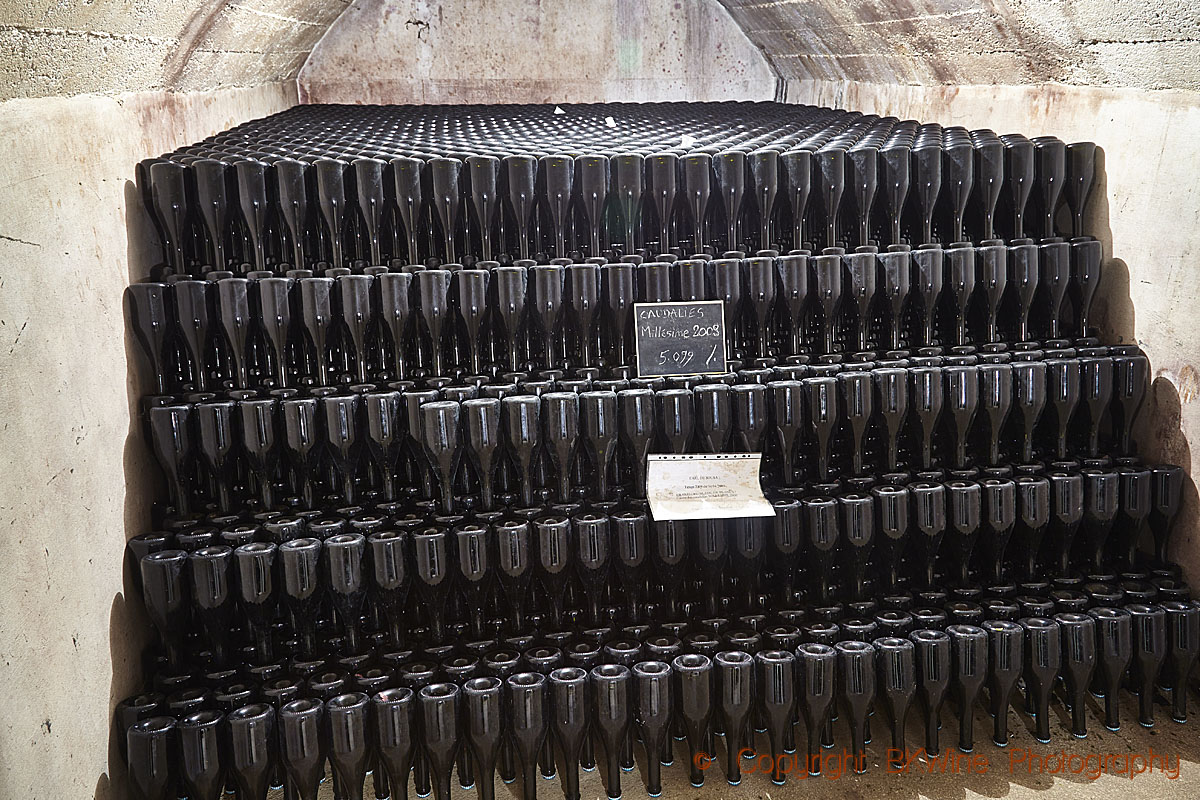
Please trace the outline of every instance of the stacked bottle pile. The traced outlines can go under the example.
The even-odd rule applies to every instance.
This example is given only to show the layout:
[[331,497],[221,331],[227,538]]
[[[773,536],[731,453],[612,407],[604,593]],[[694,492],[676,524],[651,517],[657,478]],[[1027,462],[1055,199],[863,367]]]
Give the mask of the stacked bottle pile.
[[1095,145],[943,126],[814,107],[761,103],[621,104],[590,106],[420,107],[304,106],[243,125],[139,166],[138,184],[161,238],[168,270],[197,277],[212,271],[260,272],[407,264],[536,261],[641,255],[854,247],[1081,236],[1095,170]]
[[[499,264],[479,261],[476,268],[368,267],[360,274],[334,269],[319,277],[301,269],[283,277],[252,273],[248,278],[209,271],[206,278],[142,282],[130,287],[134,329],[153,365],[159,392],[292,388],[411,379],[516,383],[534,373],[582,370],[590,378],[625,379],[632,376],[634,303],[711,300],[723,303],[727,354],[745,368],[762,367],[766,359],[791,366],[832,363],[828,355],[861,353],[860,362],[931,356],[921,349],[940,344],[949,355],[972,355],[949,349],[986,342],[989,355],[1004,354],[1003,340],[1035,352],[1098,344],[1084,339],[1100,273],[1100,245],[1092,239],[1066,243],[908,248],[848,253],[836,248],[815,256],[800,253],[739,258],[663,260],[640,263]],[[913,351],[898,358],[893,351],[903,347]]]
[[[1120,693],[1130,689],[1148,726],[1160,691],[1184,721],[1188,678],[1200,650],[1200,612],[1167,553],[1184,481],[1182,468],[1141,462],[1133,435],[1149,379],[1149,360],[1136,346],[1103,346],[1089,322],[1102,264],[1099,242],[1082,235],[1095,147],[770,103],[721,105],[469,108],[301,107],[143,164],[138,179],[164,243],[164,264],[128,291],[130,323],[150,364],[156,393],[144,398],[145,429],[171,494],[153,510],[155,530],[129,541],[131,568],[159,637],[147,660],[147,691],[120,704],[115,730],[140,797],[214,799],[230,784],[247,800],[283,783],[295,797],[313,798],[328,761],[338,797],[357,798],[369,773],[376,798],[449,793],[452,777],[490,799],[496,771],[532,800],[541,773],[578,800],[578,768],[602,761],[610,798],[644,747],[646,791],[656,795],[676,739],[685,740],[694,784],[722,735],[720,765],[735,783],[743,747],[775,754],[773,778],[820,769],[840,745],[857,771],[869,764],[870,716],[891,730],[885,747],[905,750],[905,720],[921,711],[927,752],[937,754],[944,699],[956,698],[959,748],[972,749],[976,706],[992,710],[996,743],[1008,741],[1008,704],[1020,686],[1038,739],[1049,740],[1051,702],[1070,708],[1073,734],[1086,735],[1088,689],[1104,698],[1106,726],[1117,728]],[[648,453],[763,453],[762,481],[775,518],[655,521],[644,494]],[[728,373],[638,378],[632,304],[694,300],[723,303]],[[808,747],[789,763],[802,720]]]

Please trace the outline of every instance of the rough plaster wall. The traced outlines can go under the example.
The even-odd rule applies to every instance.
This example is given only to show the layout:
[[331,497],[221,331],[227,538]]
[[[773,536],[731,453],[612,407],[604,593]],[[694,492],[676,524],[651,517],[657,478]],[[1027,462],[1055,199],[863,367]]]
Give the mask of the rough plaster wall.
[[122,308],[123,288],[151,262],[144,243],[154,239],[131,191],[135,163],[254,117],[276,112],[296,103],[294,84],[187,94],[147,93],[117,97],[51,98],[0,102],[0,264],[0,451],[5,477],[0,483],[0,706],[0,798],[123,798],[124,773],[108,743],[112,707],[137,687],[140,677],[139,655],[148,624],[122,573],[125,538],[146,531],[148,504],[154,498],[151,459],[130,426],[138,397],[147,387],[130,378],[129,362],[142,363],[138,344],[126,338]]
[[[352,6],[346,23],[333,28],[320,57],[312,59],[305,82],[361,102],[377,99],[366,88],[440,103],[455,98],[507,96],[539,101],[549,93],[579,94],[578,99],[613,97],[605,91],[620,89],[625,98],[770,97],[760,83],[773,81],[762,57],[783,77],[913,84],[1062,82],[1079,85],[1200,88],[1200,10],[1192,0],[723,0],[685,0],[520,0],[504,3],[477,0],[361,0]],[[0,99],[161,89],[189,91],[262,84],[295,78],[318,41],[348,6],[349,0],[15,0],[0,6]],[[510,49],[505,44],[532,41],[537,45]]]
[[[1139,343],[1149,354],[1155,379],[1141,418],[1147,457],[1188,467],[1193,480],[1200,480],[1200,325],[1196,324],[1198,293],[1194,267],[1200,258],[1200,232],[1195,223],[1200,213],[1200,94],[1188,91],[1145,91],[1061,86],[905,86],[850,82],[792,81],[784,86],[787,101],[833,106],[970,127],[990,127],[998,133],[1053,134],[1068,141],[1095,140],[1103,149],[1101,178],[1093,191],[1089,227],[1105,246],[1104,280],[1098,298],[1098,319],[1108,341]],[[1175,554],[1195,586],[1200,580],[1200,508],[1195,487],[1189,485],[1174,542]]]
[[761,53],[755,48],[716,0],[545,0],[541,2],[501,3],[480,0],[356,0],[315,49],[299,76],[301,99],[306,102],[449,103],[516,103],[675,100],[772,99],[776,85],[775,76]]
[[12,98],[154,90],[196,91],[238,86],[254,86],[293,79],[318,39],[345,8],[348,0],[14,0],[0,4],[0,101]]
[[720,0],[755,44],[761,47],[777,71],[786,78],[908,84],[1019,84],[1051,82],[1096,86],[1200,89],[1200,8],[1194,0]]

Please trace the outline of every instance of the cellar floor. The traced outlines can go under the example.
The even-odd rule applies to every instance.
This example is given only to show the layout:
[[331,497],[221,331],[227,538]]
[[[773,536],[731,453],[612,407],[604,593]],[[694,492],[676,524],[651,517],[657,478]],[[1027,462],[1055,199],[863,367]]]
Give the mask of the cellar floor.
[[[1200,798],[1200,703],[1194,703],[1190,725],[1175,724],[1162,702],[1156,709],[1156,726],[1146,729],[1136,723],[1136,699],[1126,694],[1121,711],[1123,726],[1117,733],[1101,726],[1102,707],[1094,698],[1089,698],[1089,735],[1081,741],[1070,736],[1069,717],[1060,702],[1052,706],[1052,743],[1044,745],[1034,740],[1030,718],[1009,710],[1009,745],[1002,749],[991,742],[991,718],[981,710],[977,712],[975,752],[966,756],[955,748],[958,726],[950,704],[942,710],[942,757],[935,761],[914,758],[904,773],[885,769],[888,735],[881,716],[872,717],[873,742],[867,747],[868,769],[865,774],[798,778],[795,772],[784,785],[776,785],[764,774],[745,774],[740,786],[729,786],[723,774],[723,755],[706,770],[704,787],[693,787],[689,782],[684,742],[674,742],[675,763],[663,769],[663,800],[718,800],[735,797],[751,800],[783,800],[787,798],[887,798],[891,800],[969,800],[977,798],[1112,800],[1115,796],[1145,798]],[[645,797],[642,751],[638,747],[639,768],[622,774],[623,796],[629,800]],[[600,770],[581,773],[581,800],[604,800],[606,794]],[[496,779],[496,800],[521,800],[520,780],[507,785]],[[538,793],[542,800],[561,798],[560,779],[539,780]],[[909,750],[923,741],[923,725],[911,713],[906,731]],[[453,779],[453,800],[468,800],[476,796],[474,789],[462,790]],[[850,739],[843,720],[835,724],[835,739],[840,743]],[[323,782],[320,800],[333,800],[332,781]],[[1090,775],[1104,758],[1111,774]],[[755,760],[743,760],[744,773],[754,768]],[[795,729],[803,747],[804,727]],[[717,737],[717,750],[723,751],[723,739]],[[271,800],[282,798],[282,791],[271,794]],[[757,740],[765,748],[765,734]],[[409,799],[417,798],[410,785]],[[372,796],[368,778],[367,797]]]

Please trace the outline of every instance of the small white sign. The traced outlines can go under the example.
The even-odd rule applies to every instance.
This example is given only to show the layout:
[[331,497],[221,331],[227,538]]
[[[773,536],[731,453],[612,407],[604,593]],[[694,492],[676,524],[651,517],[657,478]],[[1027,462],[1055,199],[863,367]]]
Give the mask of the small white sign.
[[647,498],[655,521],[706,519],[720,519],[775,516],[774,508],[763,494],[760,477],[761,453],[728,453],[724,454],[652,454],[647,456]]

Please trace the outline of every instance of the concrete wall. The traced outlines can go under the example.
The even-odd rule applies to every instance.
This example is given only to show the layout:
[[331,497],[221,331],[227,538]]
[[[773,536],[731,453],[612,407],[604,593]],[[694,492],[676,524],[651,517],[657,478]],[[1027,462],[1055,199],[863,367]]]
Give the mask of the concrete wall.
[[331,28],[299,73],[300,95],[304,102],[373,103],[521,103],[751,99],[772,99],[777,79],[762,53],[753,45],[716,0],[544,0],[534,3],[497,3],[490,0],[356,0]]
[[1083,86],[1200,89],[1200,7],[1188,0],[720,0],[784,78],[839,81],[848,80],[888,84],[1020,84],[1054,82]]
[[[0,99],[164,89],[190,91],[262,84],[294,79],[323,35],[324,45],[308,65],[305,85],[318,83],[361,103],[374,97],[363,89],[420,91],[432,101],[470,86],[492,98],[484,86],[503,81],[511,94],[538,99],[552,86],[604,97],[603,90],[642,83],[645,97],[683,91],[684,85],[734,98],[739,90],[757,92],[764,57],[777,74],[789,78],[909,84],[1013,84],[1054,82],[1093,87],[1200,88],[1200,11],[1192,1],[1160,0],[718,0],[682,0],[324,0],[14,0],[0,6]],[[355,78],[335,86],[331,70],[336,64]],[[504,44],[536,41],[514,57]],[[348,19],[331,28],[343,11]]]
[[0,798],[123,798],[124,772],[108,746],[113,705],[137,689],[140,678],[139,658],[148,624],[122,573],[125,539],[147,530],[149,503],[156,497],[151,461],[134,428],[137,397],[147,389],[130,376],[130,363],[142,358],[135,342],[126,339],[122,309],[123,289],[148,263],[146,226],[131,191],[135,162],[212,134],[246,119],[276,112],[296,102],[294,85],[274,84],[258,88],[189,94],[145,93],[112,97],[46,98],[0,102],[0,291],[0,450],[5,478],[0,481],[0,714]]
[[18,97],[66,96],[82,93],[116,93],[151,90],[204,91],[228,87],[256,86],[294,79],[315,43],[347,5],[348,0],[13,0],[0,4],[0,100]]

